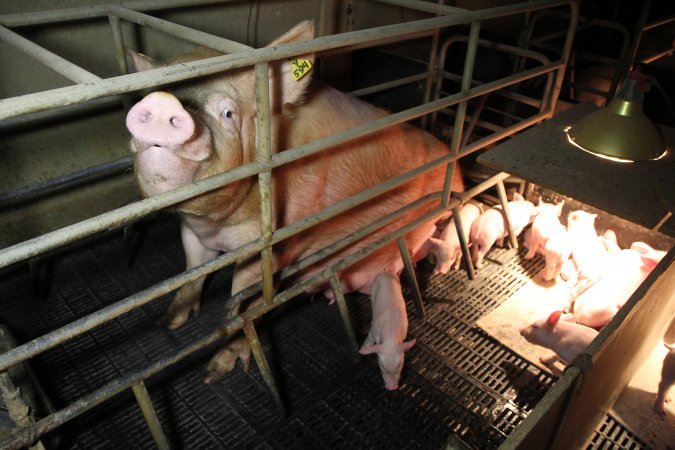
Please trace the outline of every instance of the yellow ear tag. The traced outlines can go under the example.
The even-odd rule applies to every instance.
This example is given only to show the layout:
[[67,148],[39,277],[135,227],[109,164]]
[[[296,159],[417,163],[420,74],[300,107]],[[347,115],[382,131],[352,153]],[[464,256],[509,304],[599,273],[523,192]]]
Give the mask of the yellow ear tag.
[[291,64],[292,72],[292,76],[295,81],[298,81],[310,71],[312,67],[312,64],[310,60],[296,58],[290,60]]

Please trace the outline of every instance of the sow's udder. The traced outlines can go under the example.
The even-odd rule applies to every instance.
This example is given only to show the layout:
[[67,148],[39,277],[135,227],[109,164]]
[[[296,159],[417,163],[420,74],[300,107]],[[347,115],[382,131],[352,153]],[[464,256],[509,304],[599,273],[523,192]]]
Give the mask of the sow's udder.
[[209,143],[195,135],[195,122],[176,97],[166,92],[155,92],[148,95],[130,109],[126,118],[126,125],[133,137],[131,147],[136,156],[135,166],[141,190],[148,195],[155,195],[193,181],[201,159],[195,157],[194,150],[191,155],[187,149],[199,146],[198,154],[204,154]]

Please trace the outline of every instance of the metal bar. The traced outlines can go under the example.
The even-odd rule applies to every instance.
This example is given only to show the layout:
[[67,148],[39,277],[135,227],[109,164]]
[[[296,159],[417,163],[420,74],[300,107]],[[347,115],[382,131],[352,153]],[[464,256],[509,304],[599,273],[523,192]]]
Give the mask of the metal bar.
[[643,32],[669,23],[671,22],[675,22],[675,15],[671,16],[660,19],[655,20],[646,24],[645,25],[642,29]]
[[416,33],[428,32],[440,27],[444,27],[506,15],[522,13],[527,10],[568,4],[570,0],[540,0],[535,2],[499,7],[481,11],[472,11],[371,29],[355,31],[333,36],[320,37],[313,40],[257,49],[246,52],[227,55],[120,76],[82,85],[60,88],[35,94],[29,94],[0,101],[0,120],[50,108],[72,104],[108,95],[113,95],[212,74],[232,69],[248,66],[264,60],[273,60],[287,58],[292,56],[364,43],[375,44],[403,38],[408,38]]
[[129,73],[124,47],[123,34],[119,17],[114,15],[109,15],[108,17],[111,29],[116,58],[121,75]]
[[246,320],[243,325],[243,329],[247,339],[251,347],[252,352],[262,376],[267,386],[272,393],[275,402],[279,411],[282,415],[286,415],[286,409],[284,405],[275,381],[264,353],[257,333],[251,320]]
[[411,291],[418,315],[423,320],[426,316],[424,305],[418,283],[416,278],[411,256],[405,240],[405,235],[401,235],[397,240],[399,251],[404,264],[404,268],[410,285]]
[[86,83],[99,81],[101,78],[70,62],[58,55],[38,45],[5,27],[0,26],[0,39],[15,48],[43,64],[68,79],[77,83]]
[[132,385],[132,390],[140,408],[147,425],[158,449],[163,450],[167,450],[171,448],[170,444],[162,428],[162,426],[156,413],[151,399],[144,382],[141,379],[139,382]]
[[[458,208],[452,208],[453,221],[455,225],[458,236],[459,241],[462,252],[462,258],[466,268],[468,279],[471,280],[475,279],[475,270],[472,262],[468,244],[465,238],[464,229],[463,231],[464,226],[461,221]],[[449,224],[445,226],[451,226]]]
[[[57,9],[53,10],[27,13],[0,15],[0,24],[9,27],[14,27],[40,25],[70,21],[105,17],[109,11],[110,4],[103,4],[81,7]],[[241,0],[137,0],[133,1],[119,1],[113,4],[139,11],[145,11],[173,9],[191,6],[214,4],[232,2]]]
[[347,305],[338,280],[337,275],[333,274],[330,278],[330,284],[336,302],[338,307],[338,310],[345,328],[351,349],[358,355],[358,343]]
[[126,157],[120,159],[80,170],[58,177],[0,194],[0,209],[45,196],[66,189],[76,187],[88,182],[125,172],[132,167],[132,157]]
[[45,334],[0,355],[0,371],[33,357],[70,339],[118,317],[173,291],[183,285],[229,265],[239,260],[255,254],[261,250],[263,246],[262,241],[253,241],[204,264],[167,279],[151,287],[138,292],[126,298],[70,323],[60,328]]
[[512,248],[518,248],[517,236],[515,235],[513,225],[511,220],[511,216],[510,211],[508,204],[508,199],[506,193],[505,187],[503,181],[500,180],[496,185],[499,198],[503,209],[504,217],[507,227],[510,241]]
[[[273,231],[272,192],[272,172],[268,170],[258,174],[261,215],[260,219],[261,235],[264,245],[261,255],[263,290],[263,302],[271,303],[274,293],[273,273],[274,271],[273,262],[272,235]],[[256,137],[256,161],[265,164],[269,164],[271,157],[270,105],[269,88],[269,65],[265,61],[255,65],[256,119],[255,117]]]
[[[0,269],[38,254],[95,233],[136,220],[148,214],[218,188],[224,185],[282,165],[398,123],[407,121],[438,109],[444,108],[463,100],[477,97],[510,84],[514,84],[528,78],[537,76],[559,67],[559,63],[554,62],[548,65],[522,72],[472,89],[468,96],[457,94],[370,122],[364,125],[273,155],[270,165],[253,162],[160,195],[148,198],[115,210],[7,248],[0,253]],[[547,118],[550,114],[541,117]]]
[[145,26],[205,47],[211,48],[227,54],[237,52],[251,50],[252,47],[217,36],[157,18],[121,7],[117,6],[110,6],[109,10],[111,14],[139,25]]
[[[461,94],[467,94],[471,89],[471,83],[477,50],[480,30],[480,22],[472,22],[470,27],[469,38],[464,64],[463,77],[460,90]],[[450,147],[450,151],[453,156],[459,153],[468,100],[458,103],[453,129]],[[446,169],[443,192],[443,204],[446,205],[449,203],[451,187],[456,163],[451,163]]]
[[430,3],[425,1],[415,0],[372,0],[381,3],[388,4],[394,6],[399,6],[424,12],[433,13],[439,15],[462,13],[467,12],[467,9],[449,6]]
[[421,74],[413,75],[398,79],[386,82],[349,92],[349,94],[358,97],[360,97],[398,87],[408,84],[423,80],[427,78],[426,72]]

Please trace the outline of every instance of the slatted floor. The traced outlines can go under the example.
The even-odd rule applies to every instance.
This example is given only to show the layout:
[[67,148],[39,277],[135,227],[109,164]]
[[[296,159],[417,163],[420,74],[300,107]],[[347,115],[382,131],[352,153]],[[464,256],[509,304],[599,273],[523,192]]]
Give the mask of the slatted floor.
[[[494,250],[490,255],[491,261],[472,282],[463,272],[429,276],[430,266],[422,262],[418,267],[428,320],[420,321],[413,306],[409,303],[410,333],[418,343],[408,354],[400,388],[396,393],[384,390],[375,356],[359,359],[351,352],[337,309],[322,298],[299,298],[272,313],[257,327],[289,412],[281,418],[254,363],[247,374],[240,365],[221,382],[207,387],[201,382],[211,348],[146,382],[164,430],[176,449],[238,448],[255,449],[380,448],[441,449],[453,434],[475,449],[496,449],[532,409],[555,380],[475,327],[473,323],[515,292],[542,263],[539,258],[525,263],[513,250]],[[129,266],[125,265],[121,235],[116,234],[52,259],[51,288],[45,301],[36,298],[29,274],[17,270],[0,278],[0,322],[8,325],[21,343],[68,323],[181,271],[183,262],[176,217],[164,216],[144,224],[136,260]],[[173,333],[156,324],[171,300],[165,297],[33,359],[32,366],[57,408],[64,406],[121,375],[143,368],[208,334],[217,325],[230,281],[226,270],[209,281],[201,315]],[[55,437],[63,449],[155,448],[132,394],[127,393],[60,427]],[[646,449],[641,441],[609,416],[588,448]],[[360,342],[364,339],[371,319],[367,297],[353,296],[347,299]]]

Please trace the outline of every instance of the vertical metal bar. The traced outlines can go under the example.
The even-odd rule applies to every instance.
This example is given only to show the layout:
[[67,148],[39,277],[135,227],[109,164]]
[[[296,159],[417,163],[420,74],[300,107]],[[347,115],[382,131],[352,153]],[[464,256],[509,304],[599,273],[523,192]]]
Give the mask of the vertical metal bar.
[[158,418],[150,397],[143,380],[131,386],[135,397],[138,403],[144,418],[149,428],[156,445],[160,449],[171,449],[170,444],[162,428],[161,423]]
[[508,230],[510,241],[512,248],[518,248],[517,238],[514,232],[511,220],[511,217],[508,205],[508,201],[504,184],[503,180],[500,180],[496,185],[499,198],[501,204],[503,209],[504,215]]
[[330,285],[338,307],[339,312],[346,330],[352,350],[357,351],[358,347],[356,336],[345,299],[340,287],[339,281],[336,275],[334,273],[330,279]]
[[319,0],[319,16],[318,37],[326,36],[327,30],[327,25],[326,23],[328,15],[328,3],[324,0]]
[[475,277],[475,272],[471,258],[468,245],[465,238],[464,229],[463,231],[464,226],[461,222],[458,208],[456,207],[451,209],[453,217],[453,221],[456,227],[457,232],[462,252],[462,258],[466,268],[468,278],[472,281]]
[[253,324],[251,321],[245,321],[243,328],[245,334],[251,347],[252,353],[265,382],[272,393],[280,414],[284,415],[286,414],[286,410],[283,404],[282,400],[261,345],[257,333]]
[[[274,294],[273,273],[272,235],[273,231],[271,183],[271,171],[267,170],[258,174],[259,184],[261,215],[261,235],[265,245],[261,252],[262,264],[263,300],[266,304],[271,303]],[[269,82],[269,66],[267,62],[263,62],[255,64],[256,101],[256,162],[269,162],[271,158],[270,113]]]
[[[472,22],[470,27],[469,40],[467,44],[467,48],[461,86],[461,93],[468,94],[471,88],[471,84],[480,30],[480,22]],[[457,111],[453,128],[453,132],[450,149],[452,155],[458,155],[461,142],[462,131],[468,102],[464,101],[458,104]],[[455,162],[447,165],[445,181],[442,199],[442,205],[448,206],[450,198],[450,190],[454,173]]]
[[112,14],[111,13],[108,17],[111,28],[116,59],[120,70],[120,75],[128,74],[129,73],[125,54],[123,37],[120,18]]
[[543,99],[551,115],[555,109],[559,95],[561,90],[567,64],[569,59],[578,21],[579,9],[579,5],[577,1],[569,3],[571,11],[569,27],[562,53],[562,59],[564,63],[557,71],[553,87],[551,94],[549,99]]
[[[432,43],[429,56],[429,60],[427,68],[427,73],[425,89],[423,96],[423,103],[429,103],[434,85],[434,80],[438,78],[437,72],[443,72],[443,67],[438,67],[438,49],[440,37],[439,29],[438,28],[433,31],[432,38]],[[430,130],[433,123],[433,119],[430,124],[429,115],[424,115],[421,120],[421,128],[428,130]],[[441,5],[445,2],[442,0],[437,0],[437,4]],[[441,14],[436,14],[437,16]]]
[[426,317],[425,309],[423,304],[421,295],[415,274],[411,256],[405,241],[405,236],[401,236],[397,240],[398,247],[404,264],[404,268],[409,280],[414,301],[417,311],[418,316],[423,319]]

